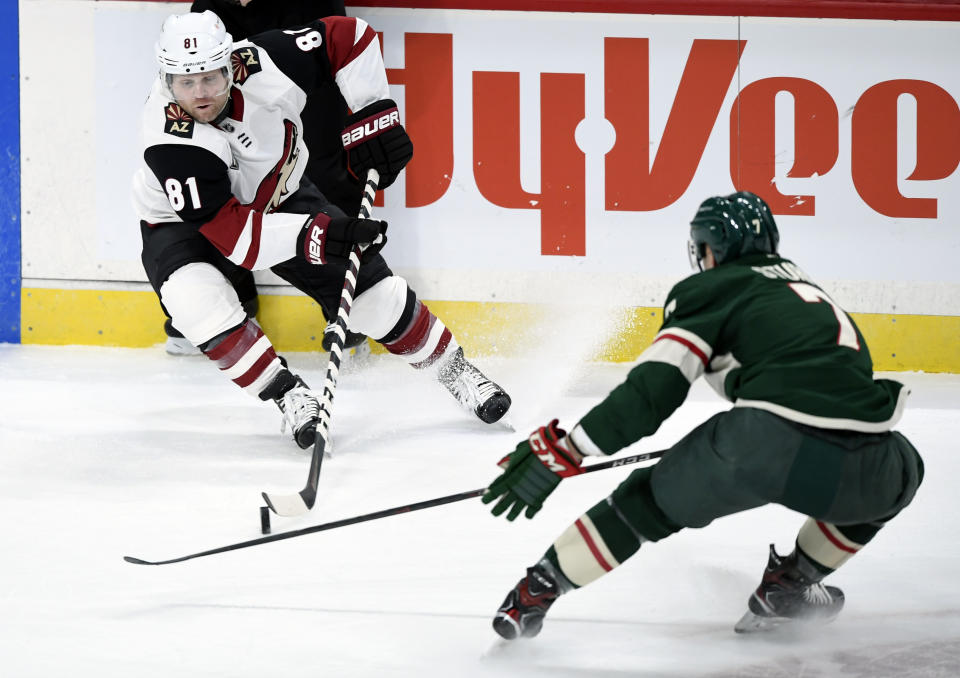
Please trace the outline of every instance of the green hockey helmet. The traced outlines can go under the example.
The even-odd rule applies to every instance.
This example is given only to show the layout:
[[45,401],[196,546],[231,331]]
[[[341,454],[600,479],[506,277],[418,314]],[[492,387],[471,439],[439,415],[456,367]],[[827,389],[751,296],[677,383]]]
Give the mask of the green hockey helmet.
[[700,206],[691,223],[689,250],[692,265],[703,271],[703,259],[705,255],[705,246],[709,245],[717,265],[754,253],[776,254],[778,249],[779,233],[770,208],[758,195],[744,191],[740,191],[727,196],[717,196],[706,199]]

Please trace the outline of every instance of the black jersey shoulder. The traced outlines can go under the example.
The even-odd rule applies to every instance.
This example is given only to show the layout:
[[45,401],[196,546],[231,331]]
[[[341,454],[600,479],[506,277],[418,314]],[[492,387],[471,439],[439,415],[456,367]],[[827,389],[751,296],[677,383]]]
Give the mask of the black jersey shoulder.
[[[326,48],[326,27],[323,21],[317,20],[303,25],[281,30],[271,30],[249,37],[248,42],[267,53],[279,70],[296,83],[298,87],[309,93],[323,82],[332,81],[331,68]],[[238,45],[238,51],[243,48]]]
[[757,266],[770,266],[787,262],[776,255],[751,255],[714,268],[696,273],[680,281],[670,290],[664,308],[664,322],[686,322],[685,319],[696,318],[705,322],[709,319],[728,316],[749,300],[757,286],[767,282],[767,278],[757,270]]
[[687,277],[673,287],[668,298],[678,296],[707,303],[714,301],[719,297],[726,299],[737,294],[753,281],[758,281],[771,276],[766,276],[758,269],[785,265],[792,266],[791,262],[776,255],[759,254],[741,258]]

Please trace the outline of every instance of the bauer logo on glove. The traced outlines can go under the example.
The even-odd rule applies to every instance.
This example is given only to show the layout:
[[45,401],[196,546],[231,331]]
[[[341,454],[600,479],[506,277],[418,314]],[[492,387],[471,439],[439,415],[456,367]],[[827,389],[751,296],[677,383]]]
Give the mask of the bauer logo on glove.
[[378,189],[382,190],[390,186],[413,156],[413,144],[400,121],[400,116],[396,103],[388,98],[369,104],[349,116],[341,136],[347,156],[349,172],[359,179],[366,176],[369,169],[375,169],[379,174]]
[[306,257],[309,263],[317,265],[327,263],[324,256],[325,234],[325,223],[314,219],[308,226],[310,231]]
[[307,221],[299,237],[298,250],[309,263],[316,265],[335,263],[343,264],[347,262],[351,252],[358,246],[364,248],[360,259],[365,260],[382,249],[386,242],[387,222],[378,220],[347,217],[332,217],[322,212]]
[[356,123],[356,125],[344,131],[342,135],[342,141],[344,148],[348,150],[360,143],[367,138],[377,135],[391,126],[400,124],[399,112],[395,107],[380,115],[375,115]]

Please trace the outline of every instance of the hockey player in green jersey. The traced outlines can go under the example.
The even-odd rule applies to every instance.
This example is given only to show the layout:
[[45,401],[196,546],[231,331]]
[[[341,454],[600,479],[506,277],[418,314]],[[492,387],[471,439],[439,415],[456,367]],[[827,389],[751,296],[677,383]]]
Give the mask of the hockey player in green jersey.
[[659,541],[684,528],[703,528],[717,518],[775,502],[809,517],[800,528],[792,554],[780,556],[771,544],[768,564],[735,631],[763,631],[791,621],[832,621],[844,604],[843,592],[821,581],[869,542],[881,528],[911,501],[923,477],[923,461],[908,439],[892,429],[900,417],[908,390],[898,382],[873,378],[872,361],[864,339],[852,319],[796,265],[778,254],[779,232],[768,206],[753,193],[740,192],[703,201],[691,223],[691,260],[700,270],[671,289],[664,307],[662,328],[625,380],[566,433],[555,420],[537,430],[500,463],[504,471],[490,486],[482,501],[494,504],[493,515],[533,517],[562,478],[580,473],[584,455],[611,455],[650,434],[685,400],[692,382],[702,375],[734,407],[705,421],[672,447],[655,466],[636,470],[608,496],[580,516],[547,550],[507,596],[492,624],[503,638],[532,637],[540,631],[545,613],[559,596],[590,583],[634,555],[643,543]]

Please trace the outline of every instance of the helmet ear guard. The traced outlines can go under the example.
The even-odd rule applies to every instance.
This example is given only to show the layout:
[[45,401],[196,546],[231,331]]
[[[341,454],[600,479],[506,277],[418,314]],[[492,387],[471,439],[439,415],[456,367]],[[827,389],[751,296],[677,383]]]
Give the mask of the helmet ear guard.
[[688,259],[692,269],[704,270],[703,267],[702,262],[706,254],[706,244],[703,242],[695,242],[692,238],[688,240]]
[[702,260],[705,254],[705,245],[710,247],[717,265],[751,254],[759,253],[776,254],[778,250],[779,232],[769,207],[759,196],[745,190],[728,195],[708,198],[701,204],[691,223],[690,240],[690,262],[702,270]]

